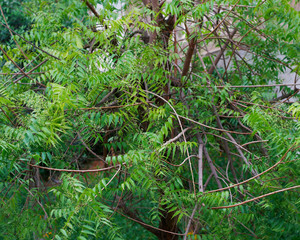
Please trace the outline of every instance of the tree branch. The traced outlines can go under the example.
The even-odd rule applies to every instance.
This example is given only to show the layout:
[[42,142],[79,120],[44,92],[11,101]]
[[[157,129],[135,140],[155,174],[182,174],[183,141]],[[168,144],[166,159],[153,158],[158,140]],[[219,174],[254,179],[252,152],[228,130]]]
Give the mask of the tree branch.
[[281,192],[287,191],[293,189],[300,188],[300,185],[296,185],[298,186],[295,186],[283,189],[269,193],[262,195],[261,196],[250,199],[243,202],[238,203],[233,205],[226,206],[212,207],[209,209],[222,209],[231,208],[246,204],[247,203],[258,200],[259,199]]

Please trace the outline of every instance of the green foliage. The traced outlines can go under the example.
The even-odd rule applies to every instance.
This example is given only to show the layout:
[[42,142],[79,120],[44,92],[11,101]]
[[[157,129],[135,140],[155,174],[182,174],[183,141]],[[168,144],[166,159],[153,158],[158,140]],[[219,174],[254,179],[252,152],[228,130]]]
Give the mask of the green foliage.
[[[26,26],[30,21],[31,27],[18,30],[9,22],[9,26],[21,36],[14,35],[19,47],[13,44],[1,45],[3,66],[0,78],[0,194],[1,201],[0,222],[0,239],[170,239],[166,232],[187,233],[188,239],[297,239],[300,227],[297,213],[299,209],[298,190],[294,189],[246,202],[251,199],[281,189],[299,186],[299,162],[300,110],[298,90],[285,87],[286,98],[280,102],[272,84],[281,84],[280,74],[288,69],[299,74],[299,14],[285,1],[209,1],[199,4],[192,1],[166,1],[156,9],[135,1],[102,1],[96,6],[97,18],[86,1],[70,1],[32,0],[26,2],[14,13],[7,10],[18,1],[4,1],[2,9],[10,22],[13,15]],[[221,191],[212,191],[246,180],[243,184]],[[253,180],[247,179],[270,168],[272,169]],[[29,13],[24,21],[23,8]],[[199,190],[201,183],[206,187],[203,192]],[[230,208],[224,207],[240,203],[241,205]],[[229,37],[234,28],[238,33]],[[98,1],[88,1],[95,6]],[[252,88],[247,85],[265,86]],[[289,97],[296,103],[290,104]],[[88,170],[99,168],[97,172]],[[221,59],[216,57],[221,52]]]
[[[27,9],[23,6],[24,2],[28,2],[26,1],[14,0],[1,0],[0,3],[2,10],[7,22],[8,26],[13,30],[19,33],[22,33],[30,28],[30,18],[27,17]],[[8,29],[3,27],[1,27],[0,34],[0,42],[4,44],[9,43],[12,38],[10,33]],[[2,20],[4,20],[2,14],[1,16],[1,23],[6,23]]]

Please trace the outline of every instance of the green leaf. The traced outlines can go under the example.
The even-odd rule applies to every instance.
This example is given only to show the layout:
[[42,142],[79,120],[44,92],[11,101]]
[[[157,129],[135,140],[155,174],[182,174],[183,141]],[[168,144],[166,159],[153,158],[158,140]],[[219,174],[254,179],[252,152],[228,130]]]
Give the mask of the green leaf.
[[81,236],[80,236],[76,239],[81,240],[87,240],[85,237]]
[[60,232],[66,237],[68,237],[68,234],[67,233],[64,229],[60,229]]
[[96,236],[93,232],[92,232],[88,230],[82,230],[81,233],[83,233],[97,237]]

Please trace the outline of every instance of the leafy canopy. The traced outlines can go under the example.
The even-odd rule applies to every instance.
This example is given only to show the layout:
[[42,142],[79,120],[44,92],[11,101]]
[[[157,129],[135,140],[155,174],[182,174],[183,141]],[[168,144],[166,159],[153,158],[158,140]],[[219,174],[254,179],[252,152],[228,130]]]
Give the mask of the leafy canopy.
[[[291,71],[297,83],[299,71],[299,13],[290,6],[289,1],[230,1],[109,1],[74,1],[28,0],[22,4],[18,1],[2,1],[1,37],[0,114],[0,194],[1,198],[0,225],[0,237],[4,239],[266,239],[297,239],[300,227],[298,213],[300,110],[298,85],[289,86],[283,82],[282,74]],[[281,97],[276,94],[275,87],[281,90]],[[14,41],[7,41],[12,34]]]

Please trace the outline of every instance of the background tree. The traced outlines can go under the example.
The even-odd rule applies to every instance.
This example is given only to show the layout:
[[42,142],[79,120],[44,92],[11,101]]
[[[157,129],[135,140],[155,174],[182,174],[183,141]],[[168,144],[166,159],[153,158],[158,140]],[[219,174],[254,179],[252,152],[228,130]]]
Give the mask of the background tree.
[[[1,0],[0,2],[2,10],[2,12],[5,16],[8,24],[11,29],[19,33],[23,33],[24,31],[29,29],[30,25],[30,18],[27,17],[27,13],[26,8],[24,8],[20,1],[14,0]],[[1,44],[2,43],[7,43],[11,39],[11,35],[8,29],[6,28],[1,28],[0,37]],[[27,1],[23,1],[21,2],[25,2]],[[3,14],[2,16],[2,20],[3,18]]]
[[[31,12],[32,27],[21,35],[2,19],[0,26],[13,34],[16,45],[1,45],[3,66],[1,75],[0,98],[0,149],[1,206],[0,219],[0,236],[5,239],[248,239],[297,239],[299,232],[298,206],[299,170],[299,116],[300,112],[298,88],[299,58],[299,14],[285,1],[101,1],[46,1],[30,0],[23,5]],[[288,69],[296,74],[293,84],[283,84],[279,74]],[[279,97],[274,90],[278,86],[285,89],[285,94]]]

